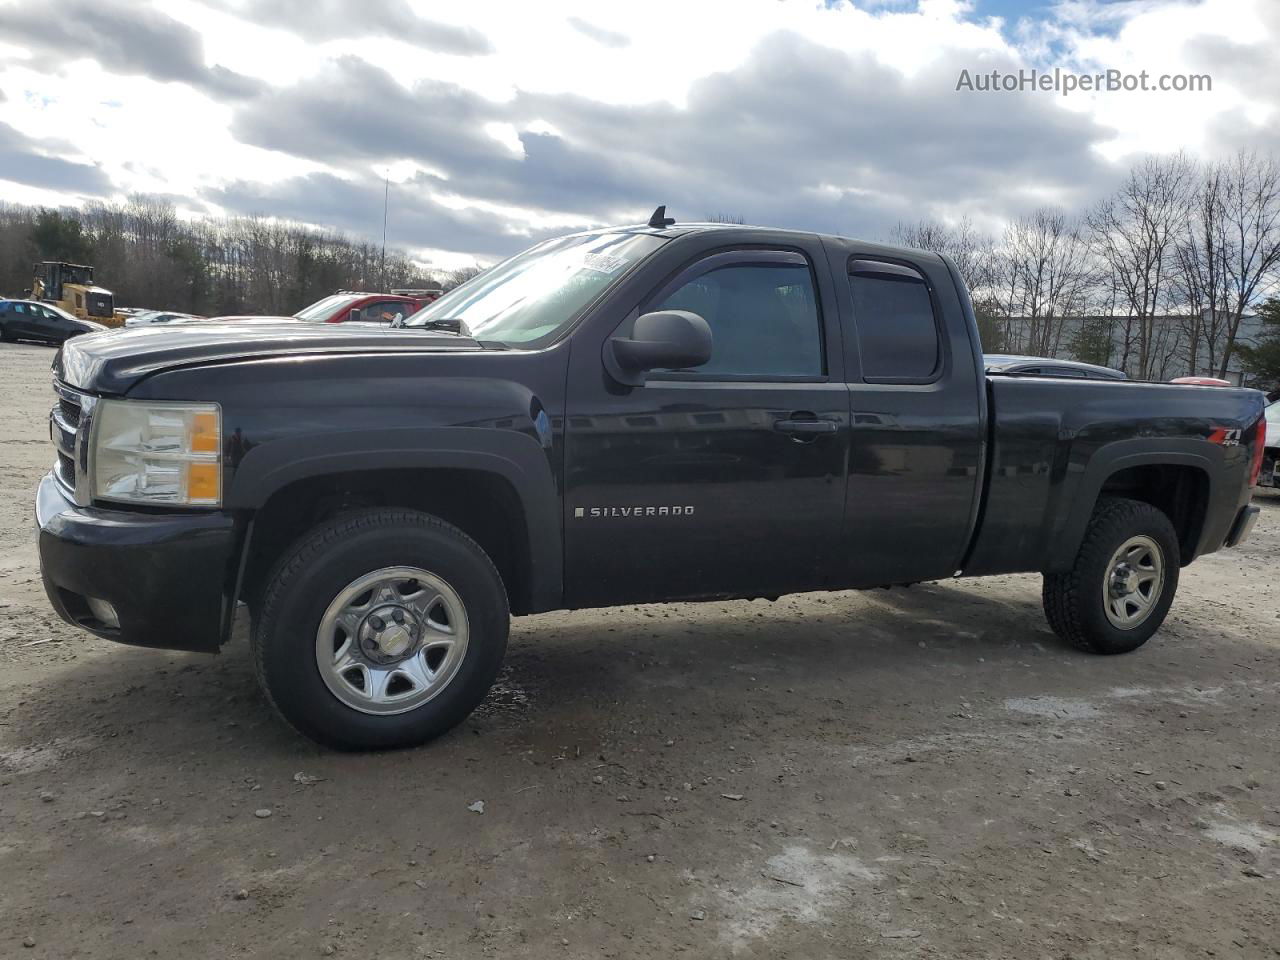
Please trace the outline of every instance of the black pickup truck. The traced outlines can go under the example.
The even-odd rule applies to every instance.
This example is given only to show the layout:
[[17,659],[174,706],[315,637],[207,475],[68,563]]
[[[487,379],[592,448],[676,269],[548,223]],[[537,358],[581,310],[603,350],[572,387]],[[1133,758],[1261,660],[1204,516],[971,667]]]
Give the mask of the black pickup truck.
[[396,327],[197,324],[90,334],[67,343],[55,359],[51,429],[57,460],[36,494],[40,558],[49,600],[65,619],[105,638],[145,646],[215,652],[227,639],[241,602],[251,615],[253,657],[266,696],[298,731],[337,748],[367,748],[420,743],[458,724],[486,694],[503,658],[510,614],[655,601],[763,597],[1012,572],[1042,572],[1048,622],[1062,639],[1093,653],[1122,653],[1142,645],[1167,616],[1182,565],[1246,537],[1258,509],[1249,504],[1262,453],[1263,395],[1250,390],[985,374],[973,311],[954,265],[943,256],[810,233],[725,225],[676,225],[658,215],[647,225],[594,231],[543,242],[452,291]]

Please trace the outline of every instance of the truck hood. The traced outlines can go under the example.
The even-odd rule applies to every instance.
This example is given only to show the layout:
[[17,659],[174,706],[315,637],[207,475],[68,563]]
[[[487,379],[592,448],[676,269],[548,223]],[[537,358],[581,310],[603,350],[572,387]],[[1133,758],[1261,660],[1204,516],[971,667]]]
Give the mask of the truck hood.
[[149,375],[173,368],[265,358],[319,354],[415,353],[473,351],[483,349],[474,340],[443,332],[369,326],[288,323],[239,323],[167,324],[118,329],[70,338],[53,359],[54,377],[75,388],[98,394],[121,394]]

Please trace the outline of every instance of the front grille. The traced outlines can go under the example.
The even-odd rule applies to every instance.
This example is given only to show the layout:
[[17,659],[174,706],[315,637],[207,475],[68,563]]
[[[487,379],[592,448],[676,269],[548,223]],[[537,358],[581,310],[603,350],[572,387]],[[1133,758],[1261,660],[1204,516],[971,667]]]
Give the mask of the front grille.
[[73,458],[66,455],[59,450],[57,454],[56,476],[64,485],[73,490],[75,482],[75,468]]
[[81,408],[80,403],[76,400],[68,399],[64,397],[59,397],[58,405],[63,418],[67,425],[73,428],[78,427],[81,413]]
[[79,431],[83,417],[84,402],[83,395],[63,384],[55,382],[54,388],[58,398],[50,413],[50,435],[57,454],[55,476],[70,494],[75,495],[78,477]]

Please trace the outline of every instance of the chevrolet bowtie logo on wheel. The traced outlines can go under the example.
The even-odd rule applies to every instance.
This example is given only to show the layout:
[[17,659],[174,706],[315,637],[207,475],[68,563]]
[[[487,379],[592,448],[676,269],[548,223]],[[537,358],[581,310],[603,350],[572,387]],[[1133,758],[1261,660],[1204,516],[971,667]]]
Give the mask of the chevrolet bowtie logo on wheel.
[[694,515],[694,507],[690,505],[678,506],[665,505],[661,506],[590,507],[576,507],[574,511],[575,518],[623,518],[646,517],[688,516]]

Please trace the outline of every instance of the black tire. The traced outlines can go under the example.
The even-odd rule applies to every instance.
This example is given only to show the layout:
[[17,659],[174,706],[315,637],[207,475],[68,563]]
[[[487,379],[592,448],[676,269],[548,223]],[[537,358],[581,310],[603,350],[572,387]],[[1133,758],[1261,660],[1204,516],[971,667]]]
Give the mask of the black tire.
[[[347,750],[381,749],[417,745],[439,736],[463,720],[485,698],[504,657],[509,627],[508,599],[502,579],[487,554],[464,532],[436,517],[415,511],[387,509],[345,514],[314,529],[291,547],[275,566],[262,593],[251,636],[253,658],[259,682],[272,706],[294,729],[325,746]],[[469,638],[457,671],[435,697],[403,714],[381,715],[366,713],[347,705],[331,692],[317,665],[317,633],[327,608],[343,589],[367,573],[401,565],[418,566],[447,582],[465,606]]]
[[[1045,613],[1051,628],[1061,639],[1084,651],[1099,654],[1118,654],[1132,651],[1143,645],[1163,623],[1176,593],[1180,564],[1180,550],[1175,530],[1164,512],[1146,503],[1125,498],[1104,498],[1098,502],[1071,570],[1044,576],[1042,599]],[[1162,555],[1162,584],[1145,618],[1132,627],[1120,628],[1109,618],[1102,590],[1112,576],[1111,563],[1117,551],[1134,537],[1146,537],[1155,543]]]
[[0,323],[0,341],[5,342],[13,342],[14,339],[9,332],[6,326]]

